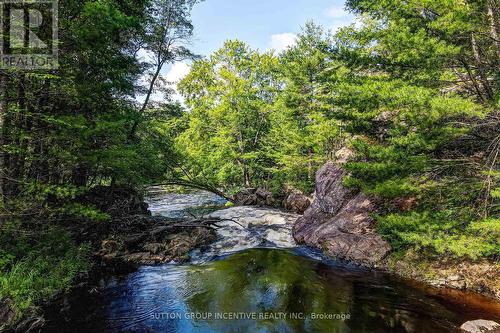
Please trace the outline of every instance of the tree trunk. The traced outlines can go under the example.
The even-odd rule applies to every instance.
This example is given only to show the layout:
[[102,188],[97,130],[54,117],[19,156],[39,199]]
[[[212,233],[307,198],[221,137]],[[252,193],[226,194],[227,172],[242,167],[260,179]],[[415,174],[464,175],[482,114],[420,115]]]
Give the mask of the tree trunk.
[[73,170],[72,179],[72,183],[76,186],[82,187],[87,185],[88,178],[89,174],[88,169],[84,164],[80,164]]
[[[26,77],[25,73],[21,73],[19,77],[18,88],[18,110],[16,118],[16,123],[15,125],[17,132],[15,139],[16,148],[18,149],[15,155],[15,161],[12,172],[12,176],[15,181],[21,181],[23,177],[25,161],[26,147],[26,142],[25,135],[27,131],[26,124],[27,115],[26,98]],[[18,189],[18,183],[13,183],[13,188],[15,194]]]
[[486,4],[487,6],[487,10],[488,16],[490,20],[490,29],[491,37],[493,40],[496,56],[497,54],[497,62],[499,58],[500,60],[500,42],[498,38],[497,24],[498,16],[499,5],[497,0],[487,0]]
[[250,181],[250,177],[249,173],[248,168],[247,166],[243,164],[243,173],[245,185],[246,187],[250,187],[251,183]]
[[45,112],[49,103],[51,84],[50,79],[46,79],[44,83],[41,95],[39,99],[38,104],[33,113],[33,128],[32,135],[33,137],[31,142],[33,154],[29,172],[29,177],[43,182],[47,181],[49,168],[48,166],[44,140],[48,140],[46,132],[46,125],[43,124],[41,115]]
[[474,58],[476,64],[476,68],[479,76],[479,79],[483,88],[485,94],[488,100],[493,100],[493,92],[488,80],[488,78],[482,62],[481,57],[477,43],[474,33],[471,33],[471,40],[472,50]]
[[[481,101],[481,102],[485,102],[486,101],[474,75],[469,65],[466,60],[460,58],[460,62],[464,68],[466,70],[468,79],[464,77],[463,80],[466,85],[468,85],[469,80],[472,84],[472,88],[469,88],[470,91],[474,91]],[[461,75],[458,70],[456,74],[460,77],[462,76]]]
[[203,190],[213,193],[231,202],[235,202],[234,198],[226,194],[214,187],[210,185],[202,184],[195,181],[188,181],[180,179],[175,179],[173,180],[168,180],[164,182],[157,184],[151,184],[150,186],[174,185]]
[[[5,202],[10,195],[10,189],[11,181],[10,176],[11,158],[11,154],[5,149],[10,143],[11,116],[8,109],[9,107],[9,85],[10,79],[9,75],[2,71],[0,74],[0,123],[0,164],[0,184],[2,200]],[[0,27],[1,31],[8,31],[10,24],[10,16],[5,14],[10,12],[10,4],[6,3],[4,6],[3,16],[1,21],[4,25]],[[4,49],[10,49],[10,38],[4,38]]]
[[[146,97],[140,110],[138,114],[142,116],[146,109],[149,103],[150,98],[154,89],[154,85],[164,64],[164,62],[160,62],[157,67],[155,72],[150,83],[148,91]],[[139,121],[136,119],[133,123],[132,127],[129,133],[128,140],[131,141],[135,138],[136,133],[138,125],[139,125]]]
[[7,154],[3,146],[7,144],[8,125],[8,121],[7,108],[8,104],[7,93],[7,84],[8,76],[2,73],[0,76],[0,172],[1,170],[0,179],[0,196],[2,201],[5,202],[6,197],[8,190],[7,190],[8,158]]

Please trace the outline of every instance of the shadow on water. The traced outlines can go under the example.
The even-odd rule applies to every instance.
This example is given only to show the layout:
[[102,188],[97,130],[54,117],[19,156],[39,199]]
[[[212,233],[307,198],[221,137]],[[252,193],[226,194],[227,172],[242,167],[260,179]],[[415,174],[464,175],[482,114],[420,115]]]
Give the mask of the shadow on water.
[[[302,250],[250,249],[201,265],[168,265],[152,267],[143,267],[136,272],[120,278],[112,277],[103,282],[103,291],[95,295],[85,294],[70,295],[66,309],[62,315],[58,309],[49,310],[47,332],[280,332],[457,332],[457,326],[467,320],[481,318],[499,320],[500,306],[478,296],[474,305],[462,302],[460,306],[440,296],[410,285],[387,274],[365,270],[332,261],[328,263],[304,257]],[[320,318],[325,315],[331,318]]]

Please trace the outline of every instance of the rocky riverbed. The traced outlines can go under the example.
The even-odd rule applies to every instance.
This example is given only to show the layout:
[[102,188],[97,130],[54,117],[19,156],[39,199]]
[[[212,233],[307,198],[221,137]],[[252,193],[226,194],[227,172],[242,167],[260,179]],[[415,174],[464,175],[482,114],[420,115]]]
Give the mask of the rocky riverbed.
[[474,291],[500,300],[500,263],[484,260],[478,261],[454,260],[445,258],[440,260],[431,260],[427,258],[422,258],[418,253],[410,252],[405,253],[403,257],[393,255],[389,244],[376,233],[376,224],[371,215],[379,209],[373,199],[358,191],[345,188],[343,184],[344,177],[348,174],[343,170],[343,163],[348,160],[349,151],[341,151],[336,163],[329,161],[319,169],[316,175],[316,185],[313,202],[296,222],[293,228],[293,236],[299,244],[304,244],[319,249],[332,258],[347,260],[359,264],[386,270],[404,277],[426,283],[433,286]]
[[171,193],[159,188],[152,188],[147,202],[152,215],[139,215],[128,217],[130,223],[125,219],[121,219],[119,227],[115,227],[112,236],[102,241],[101,248],[97,254],[103,266],[119,270],[142,265],[189,261],[197,263],[210,260],[220,256],[255,247],[290,248],[296,246],[292,233],[292,228],[299,215],[272,208],[248,206],[239,206],[224,208],[226,200],[204,191],[186,194]]
[[[153,215],[139,215],[129,222],[123,220],[118,232],[103,241],[99,255],[104,265],[134,267],[133,272],[125,274],[111,270],[92,285],[87,285],[65,297],[48,309],[44,332],[85,332],[92,331],[115,332],[132,331],[167,332],[226,332],[256,330],[265,327],[278,329],[285,327],[287,332],[331,332],[332,327],[340,331],[365,332],[368,327],[371,331],[426,332],[454,332],[467,320],[485,319],[498,321],[500,317],[495,314],[500,309],[496,303],[476,295],[460,292],[444,295],[437,289],[431,289],[378,270],[371,270],[346,261],[330,259],[319,252],[297,244],[292,235],[294,224],[300,215],[272,208],[240,206],[226,208],[223,201],[213,201],[213,196],[207,193],[173,194],[156,190],[154,200],[150,205]],[[205,316],[236,312],[255,315],[257,319],[212,320]],[[260,320],[258,316],[264,313],[279,313],[288,311],[304,319],[296,320],[285,317],[271,320]],[[464,327],[471,328],[487,325],[494,327],[493,322],[470,322]],[[339,317],[333,321],[324,319],[314,320],[318,314]],[[208,225],[193,225],[194,221],[218,221]],[[172,204],[179,208],[169,217],[168,204]],[[337,253],[325,252],[331,257]],[[173,315],[165,317],[165,312]]]
[[[68,322],[78,322],[78,305],[67,304],[97,297],[106,309],[113,309],[114,294],[100,298],[109,290],[114,290],[107,279],[122,276],[133,276],[135,288],[152,294],[150,282],[164,275],[182,278],[186,272],[207,270],[209,275],[213,266],[224,271],[216,277],[237,283],[243,278],[233,270],[226,272],[226,259],[243,270],[252,268],[250,275],[258,277],[262,272],[275,271],[274,264],[296,281],[302,281],[299,272],[287,271],[287,265],[317,266],[335,276],[336,283],[349,284],[353,278],[364,285],[368,278],[371,282],[364,287],[370,289],[370,283],[386,288],[390,294],[380,293],[374,298],[364,299],[361,303],[374,305],[385,298],[387,307],[401,312],[397,320],[389,313],[374,313],[382,322],[372,324],[384,327],[386,320],[402,325],[402,332],[418,332],[419,327],[433,327],[429,322],[421,326],[414,318],[422,304],[414,304],[402,290],[407,287],[427,304],[433,298],[443,299],[443,303],[432,305],[439,308],[447,304],[434,320],[452,318],[458,326],[460,317],[453,317],[467,309],[470,313],[463,319],[472,320],[463,327],[471,332],[478,332],[477,327],[495,327],[495,323],[488,321],[473,321],[482,318],[481,313],[488,314],[485,319],[500,320],[494,314],[499,305],[474,294],[443,288],[438,289],[419,284],[416,280],[457,289],[474,289],[470,276],[488,283],[497,270],[486,269],[482,274],[471,273],[467,278],[463,275],[467,270],[467,263],[462,263],[459,270],[447,263],[435,278],[437,282],[427,281],[421,270],[411,270],[422,266],[411,264],[411,260],[391,261],[390,246],[376,234],[370,213],[375,209],[373,202],[363,194],[345,189],[342,185],[343,172],[341,166],[330,162],[318,171],[316,190],[313,201],[303,194],[295,193],[285,201],[285,206],[297,212],[305,211],[303,215],[269,207],[247,206],[226,207],[227,201],[208,192],[172,193],[158,187],[152,188],[147,199],[149,211],[136,199],[130,200],[126,214],[120,215],[109,226],[100,242],[100,248],[95,254],[95,276],[88,278],[68,297],[58,298],[50,308],[62,313],[50,313],[51,320],[59,320],[61,314]],[[46,323],[44,318],[35,316],[20,324],[20,331],[34,327],[36,331]],[[51,323],[47,332],[71,331],[72,328]],[[403,282],[384,274],[383,269],[413,279]],[[101,315],[102,309],[96,309],[97,323],[104,326],[109,319]],[[134,320],[146,326],[152,324],[140,313]],[[347,294],[343,294],[344,302],[351,302],[350,294],[358,288],[352,285]],[[331,289],[331,285],[319,277],[318,288]],[[400,296],[402,302],[411,302],[411,310],[398,307]],[[116,332],[130,325],[125,319],[116,328],[109,331]],[[452,330],[453,324],[437,324],[445,331]],[[316,279],[323,273],[309,271],[310,279]],[[317,298],[316,292],[309,290],[304,297]],[[378,267],[374,272],[362,266]],[[296,260],[294,255],[308,259]],[[241,257],[248,263],[238,263]],[[275,250],[294,254],[280,254]],[[248,299],[248,307],[254,302]],[[370,320],[363,312],[364,320]],[[205,284],[199,288],[209,288]]]

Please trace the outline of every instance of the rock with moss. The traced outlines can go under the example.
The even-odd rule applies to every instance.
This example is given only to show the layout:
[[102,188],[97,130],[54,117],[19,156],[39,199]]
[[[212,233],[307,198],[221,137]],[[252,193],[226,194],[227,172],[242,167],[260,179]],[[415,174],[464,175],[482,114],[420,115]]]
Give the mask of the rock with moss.
[[261,188],[246,188],[241,190],[234,195],[234,200],[237,205],[246,205],[267,206],[274,206],[277,204],[277,200],[273,196],[271,192],[265,189]]
[[121,228],[114,228],[114,232],[101,242],[101,248],[96,254],[101,260],[102,266],[113,271],[126,271],[141,265],[159,264],[173,261],[180,262],[189,260],[189,252],[196,248],[204,247],[216,240],[215,230],[201,224],[198,226],[157,216],[133,216],[135,222],[126,221],[121,224]]

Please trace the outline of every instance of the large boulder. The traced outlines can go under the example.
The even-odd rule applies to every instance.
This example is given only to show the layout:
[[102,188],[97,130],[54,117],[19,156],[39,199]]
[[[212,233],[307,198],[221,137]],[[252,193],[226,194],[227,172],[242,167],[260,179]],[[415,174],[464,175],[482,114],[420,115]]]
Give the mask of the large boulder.
[[284,208],[289,211],[299,214],[303,214],[311,204],[311,200],[309,197],[302,193],[298,191],[292,191],[286,198],[283,203]]
[[236,193],[233,197],[236,205],[246,205],[267,206],[275,206],[276,202],[271,192],[265,189],[261,188],[246,188]]
[[332,162],[328,162],[316,173],[316,181],[315,198],[312,204],[296,222],[293,229],[293,235],[297,242],[318,248],[333,257],[348,260],[367,265],[374,265],[385,257],[390,250],[390,245],[375,232],[375,222],[370,215],[375,209],[373,202],[363,193],[346,188],[341,184],[347,173],[341,166]]

